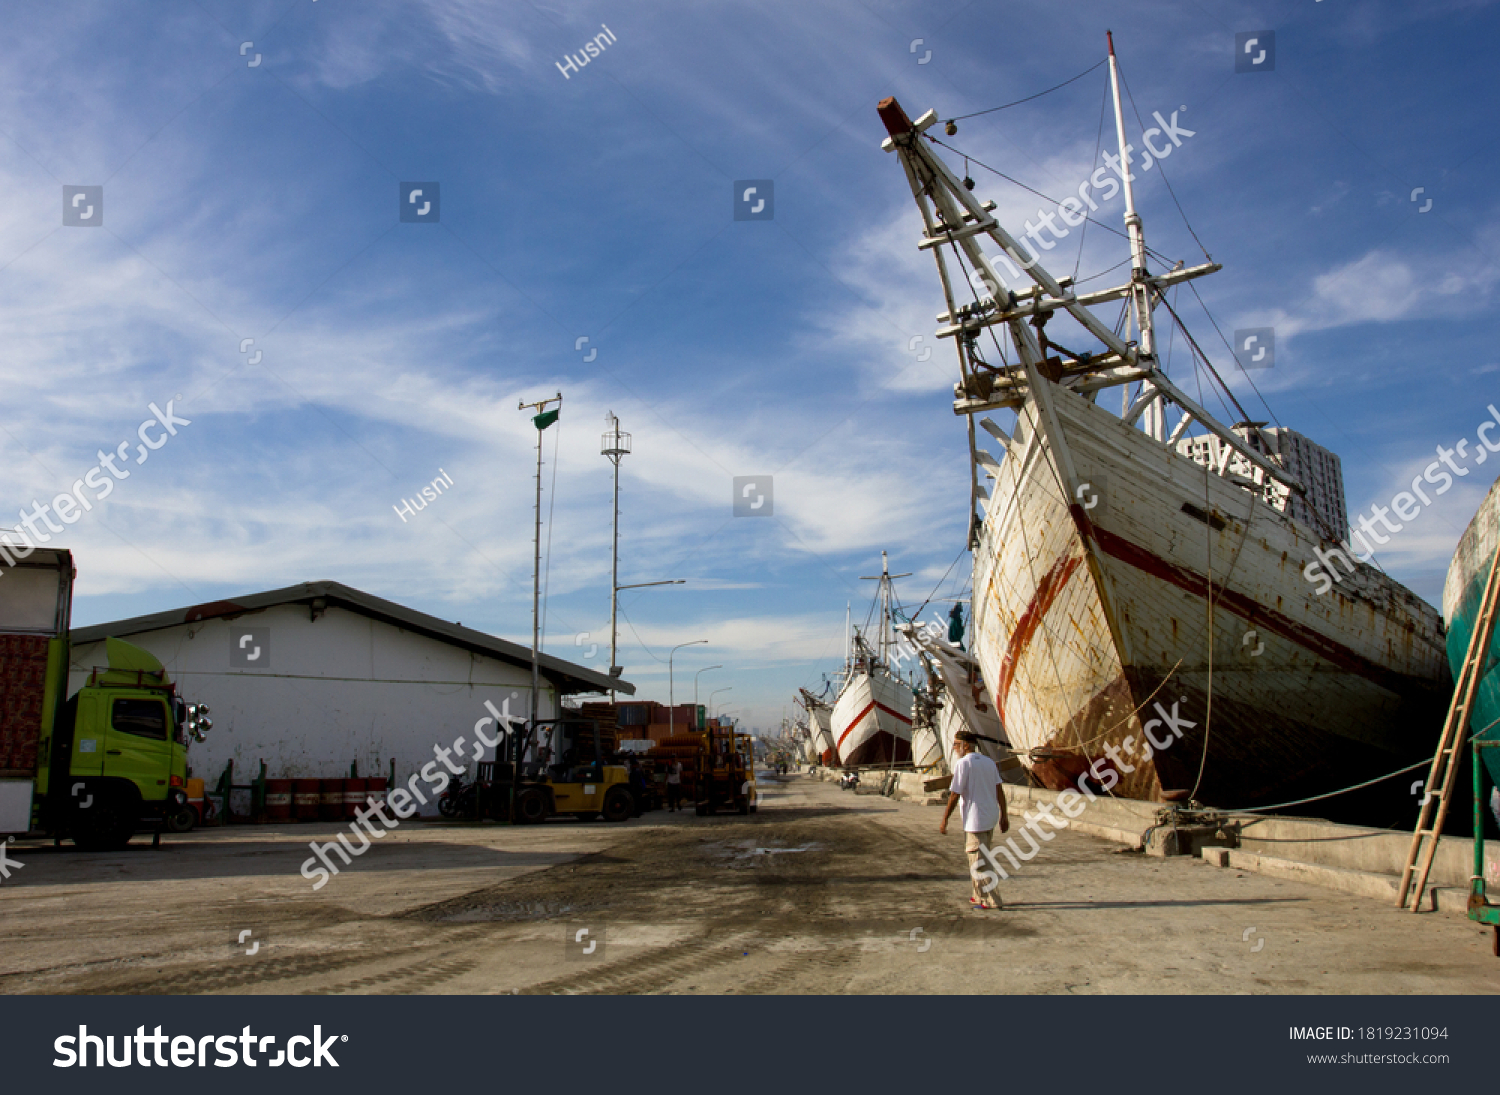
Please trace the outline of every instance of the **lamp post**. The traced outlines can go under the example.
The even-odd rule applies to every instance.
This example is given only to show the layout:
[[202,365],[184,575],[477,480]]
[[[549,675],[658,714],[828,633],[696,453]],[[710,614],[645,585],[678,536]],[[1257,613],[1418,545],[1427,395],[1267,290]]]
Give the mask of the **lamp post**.
[[669,655],[669,736],[675,735],[675,696],[673,672],[673,659],[676,650],[691,645],[708,644],[708,639],[687,642],[673,647]]
[[[606,415],[607,430],[602,437],[601,454],[609,458],[613,466],[612,576],[611,611],[611,641],[610,678],[616,677],[615,657],[616,653],[616,596],[618,591],[619,495],[620,459],[631,452],[632,444],[631,434],[620,431],[618,418],[610,410]],[[611,689],[610,702],[615,703],[615,691]]]
[[[616,663],[616,638],[617,634],[616,621],[617,595],[619,591],[630,589],[651,587],[672,584],[684,584],[686,580],[665,580],[652,582],[618,585],[612,583],[611,606],[611,628],[610,667],[609,674],[612,679],[619,676],[622,670]],[[611,704],[615,699],[614,690],[611,690]]]
[[701,669],[695,673],[694,684],[694,706],[696,711],[698,704],[698,679],[702,672],[709,671],[715,669],[723,668],[722,664]]
[[713,697],[721,692],[733,690],[732,686],[728,686],[724,688],[717,689],[710,693],[709,702],[710,711],[711,709],[712,711]]

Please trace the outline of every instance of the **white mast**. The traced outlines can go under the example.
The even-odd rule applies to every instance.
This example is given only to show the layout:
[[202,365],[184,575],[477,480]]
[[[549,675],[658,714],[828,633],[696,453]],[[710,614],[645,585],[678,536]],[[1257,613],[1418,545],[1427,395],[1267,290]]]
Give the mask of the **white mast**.
[[850,634],[852,621],[851,616],[851,602],[846,601],[846,617],[844,653],[844,666],[845,676],[847,677],[849,673],[851,650]]
[[[1155,358],[1152,290],[1147,281],[1146,254],[1142,224],[1134,203],[1130,157],[1125,131],[1117,63],[1111,32],[1107,31],[1108,57],[1120,160],[1120,171],[1126,208],[1124,220],[1130,242],[1132,258],[1131,293],[1139,336],[1138,350],[1141,357]],[[1143,430],[1158,441],[1165,440],[1165,408],[1160,398],[1153,398],[1143,412]],[[1149,380],[1142,380],[1142,398],[1156,390]]]
[[861,580],[878,580],[880,584],[877,601],[880,615],[880,631],[876,643],[875,652],[881,664],[889,668],[889,656],[891,648],[895,645],[893,618],[893,592],[892,579],[909,576],[911,572],[893,575],[888,570],[888,553],[882,550],[882,574],[878,576],[861,576]]

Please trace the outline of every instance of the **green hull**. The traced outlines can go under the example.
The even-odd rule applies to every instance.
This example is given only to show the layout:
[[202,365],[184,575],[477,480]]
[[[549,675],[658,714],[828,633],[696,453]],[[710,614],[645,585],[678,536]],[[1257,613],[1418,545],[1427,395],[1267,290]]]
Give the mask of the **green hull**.
[[[1496,480],[1460,540],[1447,575],[1443,596],[1443,608],[1448,627],[1447,651],[1454,678],[1458,679],[1472,636],[1484,589],[1500,538],[1500,480]],[[1500,740],[1500,626],[1496,626],[1487,652],[1470,722],[1470,732],[1478,732],[1482,740]],[[1500,749],[1481,750],[1491,780],[1500,785]]]
[[[1470,731],[1480,731],[1480,740],[1500,740],[1500,627],[1497,627],[1492,637],[1471,719]],[[1456,680],[1459,674],[1471,640],[1480,602],[1488,575],[1482,571],[1467,583],[1458,608],[1450,622],[1447,643],[1448,656]],[[1486,767],[1493,782],[1500,785],[1500,750],[1488,749],[1483,751]]]

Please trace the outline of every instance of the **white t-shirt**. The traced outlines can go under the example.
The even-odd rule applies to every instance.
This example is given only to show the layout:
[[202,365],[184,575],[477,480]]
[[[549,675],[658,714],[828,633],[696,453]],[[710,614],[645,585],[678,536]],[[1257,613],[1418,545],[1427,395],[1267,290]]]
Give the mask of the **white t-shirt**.
[[996,788],[1001,782],[999,771],[993,760],[979,752],[972,752],[959,760],[955,766],[949,790],[959,795],[964,832],[984,832],[995,828],[1001,818]]

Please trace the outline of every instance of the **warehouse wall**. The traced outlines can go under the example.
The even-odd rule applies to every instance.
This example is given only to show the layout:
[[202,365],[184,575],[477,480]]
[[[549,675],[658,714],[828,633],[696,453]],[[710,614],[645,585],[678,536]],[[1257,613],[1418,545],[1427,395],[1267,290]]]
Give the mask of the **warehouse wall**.
[[[499,707],[511,696],[511,711],[524,717],[529,710],[530,668],[483,656],[332,606],[314,622],[307,607],[288,605],[227,619],[207,620],[149,632],[116,635],[157,655],[187,701],[209,703],[214,724],[204,743],[191,743],[188,757],[194,773],[212,784],[232,758],[238,782],[249,781],[264,758],[269,778],[341,777],[356,760],[360,775],[386,775],[392,757],[401,781],[433,759],[434,744],[449,746],[462,734],[471,775],[475,722],[486,716],[485,699]],[[70,694],[82,686],[92,667],[106,664],[103,642],[75,646],[70,664]],[[543,677],[539,716],[556,717],[556,696]],[[262,629],[246,651],[235,652],[235,639],[247,629]],[[260,667],[244,667],[245,655],[266,637]],[[485,733],[493,740],[495,729],[487,723]],[[494,759],[492,748],[479,759]]]

